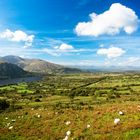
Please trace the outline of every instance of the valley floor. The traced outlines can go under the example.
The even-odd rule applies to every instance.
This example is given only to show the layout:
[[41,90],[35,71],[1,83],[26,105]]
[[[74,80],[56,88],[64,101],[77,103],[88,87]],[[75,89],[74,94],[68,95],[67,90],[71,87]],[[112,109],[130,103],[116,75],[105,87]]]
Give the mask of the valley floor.
[[[0,104],[2,105],[2,100],[6,100],[11,105],[7,109],[1,106],[0,121],[0,140],[65,140],[69,139],[78,140],[140,140],[140,75],[136,73],[137,74],[99,74],[93,74],[71,75],[64,75],[56,76],[54,75],[46,77],[40,82],[24,83],[8,86],[0,87]],[[117,119],[119,120],[117,123],[113,122]]]

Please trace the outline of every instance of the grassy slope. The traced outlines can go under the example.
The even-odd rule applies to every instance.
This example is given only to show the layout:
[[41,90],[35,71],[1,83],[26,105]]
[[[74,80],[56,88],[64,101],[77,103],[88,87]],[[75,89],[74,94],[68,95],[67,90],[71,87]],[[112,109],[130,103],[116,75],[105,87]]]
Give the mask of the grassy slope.
[[[72,75],[65,75],[67,76],[55,77],[56,76],[45,79],[43,82],[40,82],[28,85],[25,83],[14,86],[1,87],[0,90],[8,89],[8,99],[13,99],[17,98],[16,105],[24,107],[21,109],[9,112],[8,110],[0,114],[0,136],[2,140],[6,139],[7,140],[33,140],[31,139],[37,140],[39,139],[44,140],[48,140],[63,139],[67,131],[70,130],[71,132],[70,139],[72,138],[78,140],[84,139],[85,140],[95,140],[93,139],[102,140],[140,140],[140,96],[139,92],[127,95],[123,92],[128,89],[125,85],[130,85],[131,83],[131,87],[138,91],[140,90],[140,80],[139,75],[136,81],[133,76],[119,76],[114,77],[110,76],[98,83],[94,83],[95,78],[101,78],[101,76],[95,75]],[[125,86],[122,87],[118,87],[119,91],[122,93],[120,98],[106,100],[106,94],[95,98],[94,95],[86,96],[78,96],[71,102],[68,96],[64,96],[56,95],[50,96],[49,91],[44,92],[42,91],[52,87],[54,88],[53,92],[67,88],[80,87],[87,88],[82,85],[88,85],[87,87],[92,86],[92,88],[98,86],[101,88],[96,90],[102,90],[103,86],[107,91],[106,87],[110,86],[110,80],[116,86],[117,83]],[[34,99],[28,99],[32,96],[34,98],[42,94],[41,102],[35,102]],[[120,118],[120,124],[116,125],[114,123],[114,118]],[[31,91],[34,92],[35,87],[38,89],[42,90],[41,93],[36,93],[32,94]],[[10,121],[10,126],[13,126],[13,130],[9,130],[7,125]],[[118,112],[123,111],[125,115],[119,115]],[[72,123],[69,125],[64,124],[68,121]],[[21,89],[22,91],[26,90],[28,92],[20,93]],[[91,128],[87,128],[87,124],[90,124]],[[37,113],[42,116],[37,118]],[[90,83],[93,79],[93,83],[89,85],[87,83]],[[12,123],[12,119],[16,119],[16,121]],[[70,84],[66,84],[68,79],[69,83]],[[4,119],[8,116],[8,120]],[[132,84],[137,84],[137,86],[135,85],[132,86]],[[20,96],[24,94],[27,96]],[[89,78],[93,78],[92,80]]]

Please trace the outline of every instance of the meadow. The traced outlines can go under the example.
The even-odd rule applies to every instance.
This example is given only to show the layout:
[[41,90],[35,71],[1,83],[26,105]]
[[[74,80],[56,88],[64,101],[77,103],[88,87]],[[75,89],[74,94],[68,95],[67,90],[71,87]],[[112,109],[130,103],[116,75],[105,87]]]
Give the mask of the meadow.
[[52,75],[44,76],[42,80],[37,82],[21,83],[13,85],[3,86],[0,87],[0,140],[69,140],[136,140],[140,140],[140,73],[85,73],[83,74]]

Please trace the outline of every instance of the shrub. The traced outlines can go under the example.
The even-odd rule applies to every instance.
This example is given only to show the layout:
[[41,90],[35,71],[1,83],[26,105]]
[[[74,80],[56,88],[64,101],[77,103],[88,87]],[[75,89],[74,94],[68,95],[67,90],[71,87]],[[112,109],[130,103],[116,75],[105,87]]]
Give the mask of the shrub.
[[37,98],[36,100],[35,98],[35,102],[41,102],[41,100]]
[[8,101],[5,100],[7,99],[0,99],[0,110],[6,110],[4,109],[9,108],[10,105]]

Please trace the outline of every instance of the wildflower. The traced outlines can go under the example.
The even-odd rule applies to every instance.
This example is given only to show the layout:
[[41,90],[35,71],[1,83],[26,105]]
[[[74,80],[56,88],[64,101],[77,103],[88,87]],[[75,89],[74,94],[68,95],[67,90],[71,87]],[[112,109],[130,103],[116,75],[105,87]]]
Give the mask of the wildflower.
[[117,117],[114,121],[115,124],[118,124],[120,121],[119,117],[118,119]]

